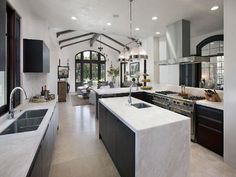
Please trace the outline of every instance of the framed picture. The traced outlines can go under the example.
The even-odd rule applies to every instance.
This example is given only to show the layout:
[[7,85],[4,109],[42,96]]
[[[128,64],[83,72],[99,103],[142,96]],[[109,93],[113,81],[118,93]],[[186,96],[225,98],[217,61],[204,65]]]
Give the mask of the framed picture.
[[130,63],[130,77],[135,77],[137,74],[138,73],[140,72],[140,63],[138,62],[132,62],[134,63]]
[[62,79],[70,77],[69,76],[69,66],[58,66],[58,79]]

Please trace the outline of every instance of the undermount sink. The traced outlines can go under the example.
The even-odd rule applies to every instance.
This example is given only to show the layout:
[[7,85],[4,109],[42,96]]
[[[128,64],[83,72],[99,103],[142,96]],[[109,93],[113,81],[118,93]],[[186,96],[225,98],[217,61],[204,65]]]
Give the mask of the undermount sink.
[[143,103],[134,103],[136,104],[133,104],[131,105],[137,108],[140,109],[151,107],[150,105]]
[[47,109],[41,109],[39,110],[32,110],[26,111],[15,121],[0,134],[1,135],[17,133],[31,131],[37,130],[47,112]]

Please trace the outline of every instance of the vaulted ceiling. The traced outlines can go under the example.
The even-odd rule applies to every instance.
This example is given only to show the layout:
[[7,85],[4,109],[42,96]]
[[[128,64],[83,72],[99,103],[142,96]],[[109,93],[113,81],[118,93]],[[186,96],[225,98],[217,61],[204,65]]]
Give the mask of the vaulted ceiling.
[[[35,14],[48,21],[50,27],[63,31],[69,29],[83,31],[83,33],[90,32],[104,33],[106,34],[119,36],[129,36],[129,0],[25,0]],[[159,31],[163,36],[167,25],[181,19],[186,19],[191,21],[191,35],[196,36],[223,29],[223,0],[134,0],[133,5],[133,27],[139,27],[139,31],[133,31],[134,35],[139,38],[143,38],[155,35],[155,32]],[[219,9],[216,11],[211,11],[210,8],[215,5],[219,5]],[[158,20],[154,21],[150,18],[157,16]],[[73,16],[77,17],[77,20],[71,20],[72,15]],[[112,16],[116,14],[120,16],[117,19]],[[109,21],[112,26],[106,26]]]

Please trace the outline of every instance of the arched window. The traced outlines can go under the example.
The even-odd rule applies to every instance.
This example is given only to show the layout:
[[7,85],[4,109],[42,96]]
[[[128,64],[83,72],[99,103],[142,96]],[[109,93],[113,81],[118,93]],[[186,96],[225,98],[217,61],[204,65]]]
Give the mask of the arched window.
[[205,39],[198,44],[196,48],[197,54],[197,55],[202,56],[206,56],[210,57],[210,62],[208,63],[202,63],[201,66],[202,75],[201,76],[201,80],[203,80],[211,84],[207,84],[209,85],[214,85],[213,88],[218,89],[223,89],[224,81],[224,36],[222,35],[215,35]]
[[100,53],[96,51],[88,50],[84,51],[83,51],[75,55],[75,84],[76,88],[84,83],[88,82],[89,80],[104,81],[106,80],[106,61],[105,56]]

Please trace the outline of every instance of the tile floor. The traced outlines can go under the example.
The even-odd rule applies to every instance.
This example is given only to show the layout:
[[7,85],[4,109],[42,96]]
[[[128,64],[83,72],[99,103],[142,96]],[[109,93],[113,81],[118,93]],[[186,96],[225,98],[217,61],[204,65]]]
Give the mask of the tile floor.
[[[68,102],[59,104],[60,121],[60,127],[56,141],[50,173],[49,177],[120,177],[110,157],[101,141],[98,138],[98,123],[95,117],[95,110],[94,106],[88,106],[90,105],[73,107],[69,99]],[[196,144],[192,144],[191,149],[191,177],[236,177],[236,170],[231,168],[223,162],[221,157]]]

